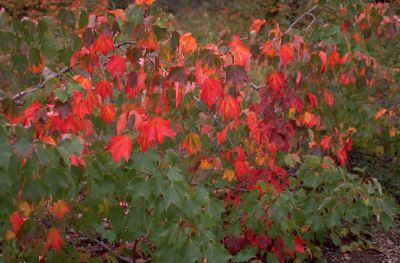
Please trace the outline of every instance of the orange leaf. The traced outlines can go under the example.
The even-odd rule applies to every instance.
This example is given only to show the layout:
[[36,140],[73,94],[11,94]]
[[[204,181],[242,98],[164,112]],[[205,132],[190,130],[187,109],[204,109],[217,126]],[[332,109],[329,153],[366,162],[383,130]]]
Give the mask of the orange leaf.
[[375,119],[377,120],[381,118],[387,111],[388,110],[383,108],[379,110],[375,115]]
[[145,152],[146,150],[157,142],[161,145],[164,141],[165,137],[170,137],[171,139],[175,137],[176,133],[170,126],[170,122],[159,117],[153,119],[144,123],[141,128],[137,139],[142,151]]
[[189,133],[183,141],[182,143],[182,147],[191,155],[200,151],[202,146],[201,141],[201,139],[199,135],[194,133]]
[[287,43],[289,44],[284,44],[280,46],[280,54],[279,52],[280,60],[284,63],[282,64],[287,65],[294,60],[294,49],[292,45],[293,44]]
[[85,77],[80,75],[76,75],[72,78],[77,82],[89,92],[90,92],[92,87],[92,83],[91,79]]
[[116,163],[119,163],[122,157],[124,158],[127,163],[129,159],[132,149],[132,145],[133,145],[132,141],[129,136],[125,135],[115,135],[117,136],[113,136],[109,144],[106,149],[106,150],[112,154],[113,158]]
[[153,4],[155,0],[136,0],[135,3],[137,5],[151,5]]
[[201,87],[200,98],[205,102],[207,106],[211,109],[215,102],[217,98],[219,98],[223,96],[222,85],[220,80],[218,79],[205,79]]
[[122,9],[116,9],[112,10],[109,10],[108,13],[112,14],[119,18],[120,18],[121,21],[124,22],[126,21],[126,15],[124,10]]
[[24,223],[25,219],[19,212],[15,211],[9,218],[9,220],[12,226],[13,230],[13,231],[16,235]]
[[249,50],[245,44],[241,41],[240,37],[234,35],[232,41],[228,43],[229,47],[232,49],[234,58],[234,64],[244,66],[246,66],[250,60],[251,54]]
[[195,38],[193,37],[191,33],[186,33],[182,35],[181,34],[179,41],[179,47],[182,52],[186,54],[189,53],[193,53],[197,48],[197,42]]
[[104,122],[108,124],[114,120],[116,116],[116,107],[112,104],[105,104],[101,109],[101,116]]
[[62,219],[65,215],[66,214],[70,212],[70,209],[66,201],[64,200],[58,200],[58,201],[54,203],[50,210],[51,210],[52,214],[59,220],[63,220]]
[[118,76],[124,74],[125,70],[125,57],[120,55],[114,55],[109,58],[109,60],[106,65],[106,70],[110,72],[112,76]]
[[321,60],[322,64],[320,70],[321,74],[322,73],[326,72],[327,68],[327,56],[325,52],[321,51],[319,52],[319,56]]
[[59,251],[61,248],[64,242],[63,238],[61,236],[56,228],[52,227],[49,231],[46,238],[47,246],[49,246],[49,248],[53,248],[54,250]]
[[305,112],[304,117],[304,123],[309,127],[318,126],[320,122],[319,117],[311,113],[307,112]]
[[269,57],[274,57],[276,54],[276,49],[274,47],[272,42],[270,41],[266,41],[262,47],[262,50],[265,55]]
[[218,111],[224,114],[224,121],[232,117],[236,120],[234,121],[238,121],[240,114],[241,111],[240,106],[237,100],[237,99],[232,96],[225,96],[223,100],[221,100],[218,106]]
[[253,21],[250,31],[258,33],[261,29],[266,23],[265,19],[257,19]]

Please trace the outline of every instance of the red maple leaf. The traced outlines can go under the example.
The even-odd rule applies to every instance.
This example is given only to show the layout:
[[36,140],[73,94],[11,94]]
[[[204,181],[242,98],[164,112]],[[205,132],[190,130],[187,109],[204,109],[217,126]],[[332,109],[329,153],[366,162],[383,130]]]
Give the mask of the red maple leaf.
[[110,72],[112,76],[118,76],[124,74],[125,70],[125,57],[120,55],[114,55],[109,58],[109,60],[106,65],[106,70]]
[[90,115],[92,111],[92,108],[88,106],[87,102],[84,98],[84,94],[82,92],[78,91],[74,91],[72,101],[72,113],[80,118],[82,118],[86,115]]
[[293,44],[287,43],[289,44],[284,44],[280,46],[280,53],[279,51],[280,60],[284,63],[282,64],[287,65],[294,60],[294,49],[292,45]]
[[295,251],[298,253],[304,253],[305,251],[305,242],[301,237],[297,236],[296,236],[294,240],[295,247]]
[[110,82],[106,80],[100,80],[97,84],[95,89],[95,93],[99,94],[103,100],[107,96],[109,96],[111,98],[113,94],[113,91],[112,86]]
[[19,212],[15,211],[9,218],[9,220],[12,226],[13,230],[13,231],[16,235],[24,223],[25,219]]
[[37,113],[38,113],[42,105],[38,102],[33,102],[29,107],[24,110],[24,124],[25,126],[29,126],[31,122],[35,123],[38,120],[39,116]]
[[246,66],[250,59],[251,55],[251,53],[248,48],[241,40],[239,36],[233,36],[233,37],[232,41],[228,43],[229,47],[232,49],[234,58],[234,64],[244,66]]
[[320,70],[321,74],[322,73],[326,72],[327,68],[327,56],[325,52],[321,51],[319,52],[319,56],[321,60],[322,64]]
[[132,141],[129,136],[125,135],[115,135],[117,136],[113,136],[109,144],[106,149],[106,150],[112,154],[113,158],[116,163],[119,163],[122,157],[124,158],[127,163],[129,159],[132,149],[133,142]]
[[223,92],[221,82],[219,79],[210,79],[212,78],[204,80],[204,81],[201,87],[200,98],[205,102],[207,106],[211,109],[215,102],[217,98],[219,98],[223,96]]
[[114,120],[116,116],[116,107],[112,104],[105,104],[101,109],[101,116],[104,122],[108,124]]
[[107,36],[103,34],[101,36],[97,38],[93,45],[93,48],[95,52],[99,52],[105,55],[110,51],[114,50],[115,46],[114,45],[113,40],[111,36]]
[[202,147],[200,135],[193,133],[189,133],[186,137],[182,142],[181,146],[191,155],[200,151]]
[[266,20],[264,19],[257,19],[253,21],[250,31],[252,31],[258,33],[264,26],[266,24]]
[[283,73],[279,71],[275,71],[268,75],[267,82],[267,84],[275,91],[279,91],[284,88],[285,88],[286,84],[285,78]]
[[234,121],[238,121],[240,115],[241,109],[238,100],[232,96],[228,95],[229,96],[225,96],[219,103],[218,107],[218,111],[222,113],[224,116],[224,121],[225,121],[232,117],[236,120]]
[[314,96],[316,95],[312,93],[308,93],[307,96],[310,103],[312,107],[312,108],[316,108],[318,105],[318,101],[316,96]]
[[142,152],[145,152],[146,150],[157,142],[161,145],[164,141],[165,137],[170,137],[171,139],[175,137],[176,133],[170,126],[170,122],[159,117],[157,117],[144,123],[140,128],[138,138],[138,142],[141,148]]
[[46,238],[47,246],[56,250],[57,251],[59,251],[61,248],[64,242],[63,238],[61,236],[56,228],[52,227],[49,231]]
[[331,145],[332,136],[331,136],[325,135],[327,136],[324,136],[320,143],[320,144],[324,150],[326,150],[330,149]]
[[328,63],[332,66],[334,67],[336,65],[341,63],[342,61],[342,60],[339,53],[335,50],[329,55],[328,59]]
[[66,214],[70,212],[70,209],[67,202],[64,200],[58,200],[58,201],[54,203],[50,210],[51,210],[51,213],[59,220],[61,220],[64,216]]
[[325,89],[323,95],[326,102],[329,106],[332,106],[334,104],[335,100],[335,99],[334,95],[332,91],[328,89]]

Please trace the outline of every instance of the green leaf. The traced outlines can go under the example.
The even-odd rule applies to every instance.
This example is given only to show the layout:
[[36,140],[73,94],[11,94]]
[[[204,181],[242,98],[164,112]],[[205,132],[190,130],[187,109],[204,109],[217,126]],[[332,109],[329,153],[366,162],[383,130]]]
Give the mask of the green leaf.
[[183,181],[184,178],[183,177],[181,174],[181,172],[178,168],[172,167],[168,170],[167,176],[170,181],[175,182]]

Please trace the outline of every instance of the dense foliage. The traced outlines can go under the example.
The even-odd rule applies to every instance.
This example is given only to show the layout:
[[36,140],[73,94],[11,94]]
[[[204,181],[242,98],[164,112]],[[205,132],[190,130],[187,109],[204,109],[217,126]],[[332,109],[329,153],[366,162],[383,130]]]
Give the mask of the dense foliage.
[[[383,4],[315,5],[285,30],[262,19],[253,22],[246,37],[232,36],[226,41],[201,45],[191,33],[180,31],[177,24],[153,5],[154,0],[137,0],[125,10],[96,10],[90,13],[80,8],[59,10],[55,16],[38,19],[8,17],[3,11],[0,15],[0,74],[2,94],[1,100],[0,161],[0,232],[1,256],[6,261],[76,262],[81,261],[132,261],[136,258],[150,259],[154,262],[241,262],[256,258],[269,262],[282,262],[292,259],[304,260],[322,257],[319,245],[329,240],[338,246],[350,234],[361,238],[367,226],[375,220],[388,230],[399,210],[392,199],[383,193],[378,179],[365,177],[362,169],[348,166],[347,155],[354,144],[396,156],[399,149],[399,71],[394,67],[396,59],[380,63],[378,45],[396,46],[399,42],[399,3]],[[82,237],[107,247],[109,252],[101,256],[76,247],[77,239]],[[319,25],[313,13],[320,9],[337,14],[335,20]],[[305,15],[312,18],[304,31],[297,30],[298,23]],[[253,74],[265,75],[263,83],[254,83]]]

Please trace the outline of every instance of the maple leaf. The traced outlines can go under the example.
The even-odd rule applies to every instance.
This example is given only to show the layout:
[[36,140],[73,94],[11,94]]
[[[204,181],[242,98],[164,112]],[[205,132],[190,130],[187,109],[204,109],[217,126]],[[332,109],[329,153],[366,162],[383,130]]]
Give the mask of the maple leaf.
[[319,56],[321,60],[322,64],[320,70],[321,74],[322,73],[326,72],[327,68],[327,56],[325,52],[321,51],[319,52]]
[[376,111],[375,118],[376,120],[380,119],[387,111],[387,109],[384,108],[380,109],[377,113]]
[[318,105],[318,101],[316,96],[314,96],[316,95],[312,93],[308,93],[307,96],[312,108],[316,108]]
[[304,123],[309,127],[318,126],[320,122],[320,121],[319,117],[309,112],[305,112],[304,115]]
[[286,87],[286,82],[285,77],[283,73],[279,71],[275,71],[271,73],[270,73],[267,78],[267,83],[273,90],[277,92]]
[[342,60],[339,53],[335,50],[329,55],[328,59],[328,63],[332,66],[334,66],[341,63],[342,61]]
[[205,80],[201,86],[200,98],[204,101],[210,110],[214,104],[217,98],[221,98],[223,95],[222,85],[220,80],[218,79],[214,79],[210,78]]
[[137,139],[143,153],[150,147],[156,143],[160,144],[164,143],[165,137],[170,137],[171,139],[175,137],[176,133],[170,126],[170,122],[160,117],[157,117],[144,123],[143,124],[139,131],[139,134]]
[[39,116],[39,109],[43,106],[38,102],[33,102],[29,107],[24,110],[24,124],[25,126],[29,126],[31,122],[35,123],[38,120]]
[[83,76],[80,75],[76,75],[72,78],[77,82],[89,92],[91,91],[92,87],[92,80],[89,78],[87,78]]
[[324,136],[320,143],[320,144],[324,150],[326,150],[330,149],[331,145],[332,136],[331,136],[325,135],[327,136]]
[[193,37],[191,33],[186,33],[182,35],[181,34],[179,41],[179,47],[182,52],[186,54],[189,53],[193,53],[197,48],[197,42],[195,38]]
[[25,219],[19,212],[15,211],[9,218],[10,224],[11,222],[12,228],[14,233],[17,234],[24,223]]
[[80,118],[82,118],[86,115],[90,115],[92,111],[92,110],[88,105],[85,99],[84,100],[84,95],[82,92],[78,91],[74,91],[72,99],[72,113]]
[[248,65],[251,55],[251,53],[247,47],[241,40],[239,36],[233,36],[233,37],[232,41],[228,43],[228,46],[232,49],[234,58],[234,64],[239,65],[246,67],[246,65]]
[[93,48],[95,52],[99,52],[103,54],[103,55],[107,55],[108,52],[114,50],[115,47],[113,41],[112,37],[102,34],[101,36],[97,38],[93,45]]
[[116,163],[119,163],[122,157],[124,158],[127,163],[129,159],[131,154],[132,148],[133,143],[129,136],[125,135],[116,135],[111,138],[110,142],[107,147],[106,150],[112,154],[113,158]]
[[95,93],[99,94],[102,99],[106,98],[108,96],[111,98],[113,94],[113,91],[112,86],[110,82],[104,79],[98,82],[95,89]]
[[294,49],[292,44],[288,43],[289,44],[284,44],[280,46],[280,49],[279,54],[281,62],[283,62],[284,65],[287,65],[294,60]]
[[115,9],[113,10],[109,10],[108,13],[112,14],[117,17],[123,22],[127,21],[126,20],[126,17],[125,10],[121,9]]
[[229,182],[231,182],[236,178],[235,174],[235,171],[231,170],[225,170],[223,174],[223,179]]
[[263,44],[262,49],[263,53],[267,56],[270,57],[274,57],[276,54],[276,50],[271,41],[267,41]]
[[137,5],[149,5],[149,6],[153,4],[155,0],[136,0],[135,3]]
[[335,98],[333,92],[329,89],[325,89],[323,95],[325,100],[328,105],[328,106],[332,106],[334,104],[335,100]]
[[254,20],[250,29],[251,32],[255,32],[258,33],[266,23],[266,20],[264,19],[257,19],[255,20]]
[[56,228],[52,227],[47,234],[46,241],[48,247],[51,248],[52,248],[57,251],[61,250],[62,244],[63,246],[64,241],[62,237]]
[[301,237],[297,236],[296,236],[294,240],[295,247],[295,251],[298,253],[304,253],[305,251],[305,242]]
[[236,120],[234,121],[238,121],[240,115],[241,109],[237,99],[232,96],[228,95],[229,96],[225,96],[219,103],[218,107],[218,111],[222,113],[224,116],[224,121],[225,121],[232,117]]
[[101,116],[104,122],[108,124],[109,123],[113,121],[116,116],[116,107],[112,104],[105,104],[101,109]]
[[193,133],[189,133],[183,141],[181,145],[182,145],[182,149],[183,148],[191,155],[196,153],[200,151],[202,147],[200,135]]
[[120,55],[115,55],[110,57],[106,65],[106,70],[110,72],[112,76],[118,76],[124,74],[125,70],[125,57]]
[[70,212],[70,209],[67,202],[64,200],[58,200],[58,201],[54,203],[50,210],[51,212],[58,220],[62,220],[62,219],[65,215],[66,214]]

